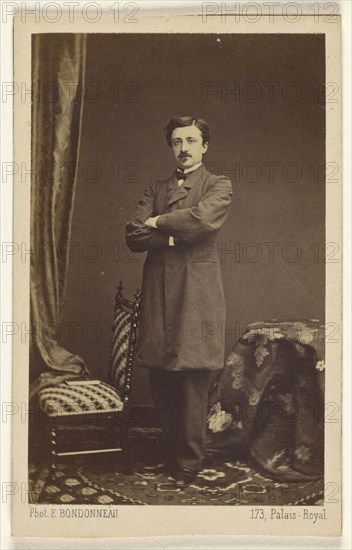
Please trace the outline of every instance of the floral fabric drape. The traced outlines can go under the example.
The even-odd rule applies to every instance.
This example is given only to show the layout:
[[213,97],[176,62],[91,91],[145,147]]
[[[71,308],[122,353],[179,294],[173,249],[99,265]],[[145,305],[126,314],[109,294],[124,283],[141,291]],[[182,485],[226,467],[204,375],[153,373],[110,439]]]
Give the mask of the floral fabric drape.
[[59,383],[66,379],[89,374],[83,359],[61,347],[57,342],[64,299],[68,261],[70,233],[76,182],[77,163],[83,103],[82,99],[86,54],[86,34],[34,34],[32,45],[32,166],[31,195],[31,251],[30,281],[31,313],[30,390],[31,396],[45,386]]
[[269,475],[282,481],[296,481],[320,479],[323,475],[324,445],[324,348],[325,335],[324,327],[316,320],[304,321],[276,321],[252,323],[248,327],[229,355],[224,368],[219,374],[210,395],[210,411],[208,417],[209,434],[208,445],[210,450],[232,454],[249,452],[252,457]]

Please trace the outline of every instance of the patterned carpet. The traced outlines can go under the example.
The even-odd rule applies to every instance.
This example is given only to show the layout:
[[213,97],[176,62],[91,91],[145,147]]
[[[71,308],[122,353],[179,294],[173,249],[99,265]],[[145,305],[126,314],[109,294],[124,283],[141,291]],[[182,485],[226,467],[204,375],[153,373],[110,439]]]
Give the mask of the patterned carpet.
[[135,447],[133,473],[128,475],[123,473],[120,453],[81,456],[61,459],[52,471],[45,462],[40,467],[30,466],[30,475],[32,491],[31,500],[40,504],[83,505],[115,505],[119,504],[138,505],[148,504],[157,505],[290,505],[323,505],[323,481],[297,482],[282,482],[268,478],[252,460],[232,457],[222,458],[217,457],[207,461],[204,468],[190,485],[184,489],[176,486],[174,479],[163,473],[156,459],[157,441],[152,430],[136,429],[134,435]]

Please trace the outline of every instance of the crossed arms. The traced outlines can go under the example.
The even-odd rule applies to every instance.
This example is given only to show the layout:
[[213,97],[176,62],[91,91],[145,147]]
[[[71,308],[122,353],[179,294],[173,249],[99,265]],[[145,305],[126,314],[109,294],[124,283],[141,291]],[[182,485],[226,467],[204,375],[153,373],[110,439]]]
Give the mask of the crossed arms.
[[131,219],[126,225],[126,242],[130,250],[134,252],[143,252],[150,250],[167,247],[170,245],[169,236],[175,238],[175,245],[179,242],[186,243],[193,243],[201,240],[219,229],[226,220],[231,202],[232,194],[232,188],[230,180],[225,177],[220,177],[209,184],[205,193],[197,205],[187,208],[179,209],[154,217],[154,205],[156,193],[155,186],[151,186],[147,189],[139,202]]

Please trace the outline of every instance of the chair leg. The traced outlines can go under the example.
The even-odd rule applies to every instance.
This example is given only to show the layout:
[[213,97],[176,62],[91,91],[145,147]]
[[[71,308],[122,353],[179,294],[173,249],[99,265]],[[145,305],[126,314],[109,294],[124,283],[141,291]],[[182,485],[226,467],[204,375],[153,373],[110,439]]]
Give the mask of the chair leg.
[[50,454],[51,452],[50,461],[50,466],[51,470],[55,470],[56,468],[57,454],[57,431],[55,427],[51,425],[50,432]]

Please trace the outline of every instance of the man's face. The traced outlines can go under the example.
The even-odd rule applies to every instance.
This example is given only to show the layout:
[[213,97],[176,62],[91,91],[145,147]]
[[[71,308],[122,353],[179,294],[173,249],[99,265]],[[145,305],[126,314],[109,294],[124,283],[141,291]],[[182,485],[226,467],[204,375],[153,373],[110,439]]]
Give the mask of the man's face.
[[201,132],[195,125],[185,127],[177,128],[172,132],[171,140],[173,152],[177,162],[178,167],[182,169],[187,169],[192,167],[202,161],[203,154],[208,150],[208,143],[203,144],[203,141]]

